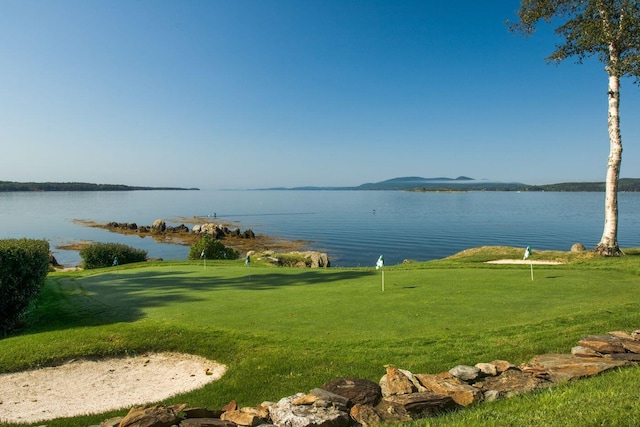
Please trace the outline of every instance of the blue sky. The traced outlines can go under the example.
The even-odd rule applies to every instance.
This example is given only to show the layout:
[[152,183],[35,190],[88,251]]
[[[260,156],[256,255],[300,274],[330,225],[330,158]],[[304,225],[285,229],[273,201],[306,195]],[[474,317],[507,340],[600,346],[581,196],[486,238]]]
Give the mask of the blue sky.
[[[602,64],[592,60],[578,66],[570,60],[556,67],[543,61],[556,43],[551,28],[542,28],[531,38],[510,34],[504,20],[515,18],[519,0],[441,2],[437,1],[319,0],[130,0],[58,1],[4,0],[0,4],[0,145],[0,181],[75,181],[135,185],[234,188],[355,185],[402,176],[443,177],[469,176],[473,178],[539,184],[572,181],[604,181],[608,153],[606,79]],[[623,80],[621,113],[624,151],[621,177],[640,177],[640,88],[630,80]]]

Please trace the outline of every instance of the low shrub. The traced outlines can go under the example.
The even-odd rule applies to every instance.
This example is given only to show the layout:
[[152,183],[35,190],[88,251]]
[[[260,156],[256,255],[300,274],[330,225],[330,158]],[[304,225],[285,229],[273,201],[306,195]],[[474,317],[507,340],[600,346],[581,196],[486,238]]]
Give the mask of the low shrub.
[[48,241],[28,239],[9,239],[0,241],[0,335],[5,335],[19,327],[33,299],[37,296],[45,281],[49,265],[49,246]]
[[86,269],[102,268],[117,265],[146,261],[147,253],[146,251],[134,248],[123,244],[115,243],[94,243],[80,250],[80,255],[83,261],[83,267]]
[[215,239],[211,236],[205,235],[197,242],[191,246],[188,256],[191,260],[203,258],[210,259],[237,259],[240,253],[232,248],[227,247],[219,240]]

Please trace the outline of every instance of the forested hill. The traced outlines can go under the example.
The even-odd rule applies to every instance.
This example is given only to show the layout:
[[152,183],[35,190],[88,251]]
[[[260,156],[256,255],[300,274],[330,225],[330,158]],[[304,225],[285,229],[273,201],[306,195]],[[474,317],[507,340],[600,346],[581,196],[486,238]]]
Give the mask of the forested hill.
[[[527,186],[527,191],[559,191],[592,192],[605,192],[605,182],[570,182],[568,183],[563,183],[535,186]],[[620,178],[618,184],[618,192],[640,192],[640,179],[634,178]]]
[[[313,186],[287,188],[283,187],[262,189],[266,190],[389,190],[425,192],[434,191],[525,191],[582,192],[605,192],[605,182],[574,182],[543,185],[531,185],[515,182],[496,182],[484,180],[478,180],[462,176],[457,178],[443,178],[400,177],[373,183],[368,183],[351,187],[311,187]],[[640,179],[632,178],[621,178],[619,182],[619,192],[640,192]]]
[[145,187],[110,184],[97,184],[91,183],[69,182],[62,183],[48,182],[41,183],[31,182],[20,182],[0,181],[0,192],[10,192],[35,191],[39,192],[52,191],[126,191],[149,190],[198,190],[198,188],[159,187]]

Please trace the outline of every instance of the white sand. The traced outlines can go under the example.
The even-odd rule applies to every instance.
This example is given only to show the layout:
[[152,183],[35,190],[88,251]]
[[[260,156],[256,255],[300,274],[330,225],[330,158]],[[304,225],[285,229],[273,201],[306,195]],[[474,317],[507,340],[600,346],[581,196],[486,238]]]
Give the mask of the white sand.
[[173,353],[159,353],[136,357],[73,361],[58,366],[17,373],[0,374],[0,422],[29,423],[58,418],[123,409],[128,410],[131,406],[157,402],[178,394],[200,388],[206,384],[220,378],[226,370],[226,366],[197,356]]

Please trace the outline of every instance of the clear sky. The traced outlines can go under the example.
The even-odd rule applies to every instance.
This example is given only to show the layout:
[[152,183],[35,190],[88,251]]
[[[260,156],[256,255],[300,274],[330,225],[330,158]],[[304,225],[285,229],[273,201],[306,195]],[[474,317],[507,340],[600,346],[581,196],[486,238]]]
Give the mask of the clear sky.
[[[556,66],[545,63],[556,41],[550,28],[542,28],[531,38],[510,34],[504,20],[516,18],[519,0],[474,1],[316,0],[55,0],[0,0],[0,181],[74,181],[133,185],[236,188],[355,185],[403,176],[470,178],[539,184],[574,181],[604,181],[609,147],[607,128],[607,78],[602,65],[593,59],[579,66],[571,60]],[[622,177],[640,177],[640,87],[623,79],[621,112],[623,144]]]

